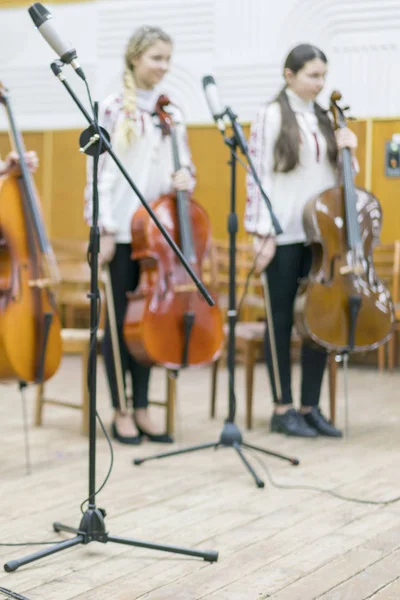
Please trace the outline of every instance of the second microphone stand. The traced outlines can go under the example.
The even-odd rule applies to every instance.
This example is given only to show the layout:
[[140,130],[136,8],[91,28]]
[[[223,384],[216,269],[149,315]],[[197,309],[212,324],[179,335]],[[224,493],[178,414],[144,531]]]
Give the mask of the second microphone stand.
[[257,474],[243,453],[243,449],[257,451],[289,462],[293,465],[299,465],[299,459],[290,457],[244,442],[241,432],[235,422],[236,407],[235,386],[235,327],[237,319],[236,298],[236,237],[238,229],[238,220],[236,210],[236,177],[237,149],[239,148],[246,157],[255,180],[270,212],[272,222],[277,233],[282,231],[263,189],[248,153],[246,138],[234,112],[228,107],[219,118],[226,116],[231,120],[233,133],[231,137],[224,136],[224,141],[230,150],[230,212],[228,216],[229,251],[229,284],[228,323],[227,364],[229,381],[228,388],[229,400],[228,409],[228,416],[225,421],[219,440],[147,457],[134,459],[132,464],[139,465],[150,460],[160,459],[210,448],[230,447],[234,449],[254,479],[258,488],[264,488],[264,482]]

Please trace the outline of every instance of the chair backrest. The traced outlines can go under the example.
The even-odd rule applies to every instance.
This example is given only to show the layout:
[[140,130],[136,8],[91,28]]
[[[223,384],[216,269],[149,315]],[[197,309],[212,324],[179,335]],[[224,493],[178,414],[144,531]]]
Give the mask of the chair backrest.
[[[61,281],[56,293],[56,298],[61,314],[64,327],[70,328],[89,327],[89,313],[90,303],[88,295],[90,288],[91,271],[87,261],[87,252],[88,244],[79,240],[59,239],[52,240],[52,245],[56,258],[61,278]],[[100,320],[100,328],[104,323],[104,295],[101,290],[102,304],[102,308]]]
[[51,244],[59,264],[63,262],[81,262],[85,260],[88,246],[88,243],[79,240],[75,240],[56,238],[51,240]]
[[[236,242],[236,297],[238,306],[247,285],[247,292],[243,304],[246,314],[238,316],[248,318],[255,310],[263,312],[263,290],[258,276],[254,274],[249,277],[250,272],[254,265],[254,257],[252,244],[245,242]],[[228,305],[230,274],[229,272],[230,260],[230,255],[229,242],[221,240],[214,239],[211,246],[208,277],[211,285],[217,292],[220,299],[220,304],[222,309],[226,309]]]
[[395,305],[399,303],[399,289],[400,267],[400,240],[396,240],[395,242],[388,244],[382,244],[374,247],[373,258],[375,270],[378,277],[388,288],[392,296],[393,301]]

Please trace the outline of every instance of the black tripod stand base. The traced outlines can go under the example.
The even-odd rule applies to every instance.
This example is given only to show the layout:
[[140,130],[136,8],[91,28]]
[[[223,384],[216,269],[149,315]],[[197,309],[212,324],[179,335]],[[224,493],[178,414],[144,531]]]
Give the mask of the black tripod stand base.
[[87,544],[94,541],[102,543],[111,542],[131,546],[151,549],[201,558],[209,562],[216,562],[218,559],[218,552],[214,551],[203,551],[172,546],[167,545],[155,544],[134,539],[117,537],[109,535],[106,531],[104,522],[105,510],[94,508],[88,510],[83,516],[78,529],[57,522],[52,525],[56,532],[66,531],[64,532],[76,533],[76,537],[61,542],[37,552],[22,558],[10,561],[4,565],[5,572],[11,572],[15,571],[20,567],[45,557],[80,544]]
[[29,600],[26,596],[22,596],[21,594],[12,591],[2,587],[0,587],[0,594],[4,594],[7,598],[17,600]]
[[236,444],[242,445],[242,435],[239,429],[235,423],[228,421],[224,423],[223,429],[220,435],[220,439],[219,444],[225,446],[232,446]]
[[264,488],[265,484],[263,480],[259,478],[257,474],[243,453],[242,449],[254,450],[289,462],[294,466],[300,465],[299,459],[273,452],[260,447],[245,443],[242,438],[242,434],[236,424],[230,421],[226,421],[222,430],[219,441],[204,444],[164,453],[144,458],[137,458],[132,461],[135,466],[151,460],[160,459],[172,456],[189,453],[204,449],[212,448],[217,449],[220,447],[233,447],[252,476],[258,488]]

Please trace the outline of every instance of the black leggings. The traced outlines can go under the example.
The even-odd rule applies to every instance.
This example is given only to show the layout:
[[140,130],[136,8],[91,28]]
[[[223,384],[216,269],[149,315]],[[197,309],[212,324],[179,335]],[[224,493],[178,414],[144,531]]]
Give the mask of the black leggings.
[[[150,368],[139,363],[130,355],[123,340],[123,325],[127,304],[127,292],[135,289],[139,280],[139,267],[137,262],[130,260],[131,248],[130,244],[117,244],[115,254],[109,265],[114,301],[120,351],[125,393],[126,396],[126,371],[130,373],[132,381],[133,403],[133,408],[146,408],[148,404],[148,391],[150,372]],[[103,353],[106,371],[113,407],[119,409],[118,392],[113,355],[110,326],[107,317],[103,343]]]
[[[266,271],[269,285],[272,313],[276,342],[277,355],[282,393],[282,404],[292,404],[291,377],[291,364],[290,347],[293,322],[293,314],[294,302],[300,279],[308,275],[311,265],[311,250],[302,243],[278,246],[274,257]],[[301,387],[301,405],[306,406],[316,406],[319,402],[322,381],[327,358],[326,352],[322,349],[320,350],[303,343],[301,353],[302,380]],[[267,365],[273,394],[274,402],[278,401],[273,374],[271,353],[268,333],[266,330],[265,343]]]

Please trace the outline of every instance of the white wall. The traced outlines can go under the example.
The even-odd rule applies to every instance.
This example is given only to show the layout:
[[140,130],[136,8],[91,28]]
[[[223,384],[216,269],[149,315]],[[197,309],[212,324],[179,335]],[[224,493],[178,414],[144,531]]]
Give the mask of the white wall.
[[[284,56],[297,43],[308,42],[318,45],[326,52],[330,61],[330,69],[325,93],[321,100],[324,105],[332,89],[340,89],[354,116],[400,116],[400,0],[99,0],[91,3],[56,5],[45,3],[54,16],[54,23],[76,47],[95,99],[101,100],[105,95],[119,89],[123,62],[122,58],[127,40],[134,29],[141,24],[161,25],[175,39],[175,48],[172,69],[163,86],[184,108],[188,121],[192,123],[211,122],[201,87],[201,76],[211,73],[215,76],[223,101],[234,109],[241,121],[251,120],[261,102],[276,91],[282,83],[281,73]],[[48,66],[55,55],[35,29],[26,8],[4,10],[0,11],[0,80],[10,91],[19,126],[25,129],[80,127],[85,122],[62,85],[53,75]],[[85,87],[69,66],[63,71],[85,104]],[[0,117],[0,129],[7,128],[3,113]]]

